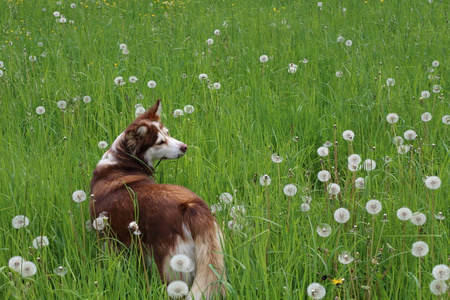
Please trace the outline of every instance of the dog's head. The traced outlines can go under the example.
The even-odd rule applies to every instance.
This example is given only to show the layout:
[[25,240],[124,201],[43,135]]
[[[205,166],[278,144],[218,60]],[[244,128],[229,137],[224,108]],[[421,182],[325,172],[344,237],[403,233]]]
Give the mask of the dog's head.
[[153,167],[153,162],[163,159],[176,159],[184,155],[187,150],[187,145],[171,137],[170,137],[168,129],[162,124],[160,117],[162,107],[160,98],[156,103],[140,116],[125,130],[123,138],[129,153]]

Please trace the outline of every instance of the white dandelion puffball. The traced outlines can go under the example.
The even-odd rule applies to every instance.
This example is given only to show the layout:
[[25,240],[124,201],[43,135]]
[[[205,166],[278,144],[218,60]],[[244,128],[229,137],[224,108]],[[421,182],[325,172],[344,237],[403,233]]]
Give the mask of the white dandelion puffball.
[[37,271],[37,269],[36,265],[32,262],[29,261],[25,261],[22,263],[21,274],[24,277],[29,277],[35,275]]
[[215,31],[214,29],[214,34],[218,36],[222,33],[219,31],[221,30],[217,29]]
[[317,175],[319,181],[324,182],[326,182],[330,180],[331,179],[331,175],[329,171],[325,170],[321,170],[323,171],[319,171]]
[[330,183],[327,188],[329,194],[334,195],[340,194],[339,193],[341,189],[339,185],[335,183]]
[[101,217],[99,217],[94,220],[93,219],[92,226],[93,228],[98,231],[102,231],[106,226],[106,223],[105,218]]
[[356,179],[355,180],[355,187],[358,189],[364,189],[365,187],[365,182],[364,178],[360,177]]
[[438,212],[435,216],[436,219],[440,220],[444,220],[445,218],[445,217],[442,212]]
[[230,204],[232,202],[233,198],[233,196],[229,193],[226,192],[222,193],[219,197],[220,201],[226,204]]
[[49,245],[49,241],[47,237],[45,236],[39,236],[35,238],[32,243],[34,248],[38,249],[41,248],[45,247]]
[[425,99],[429,98],[431,94],[430,93],[429,91],[422,91],[421,94],[421,98]]
[[317,283],[313,282],[315,283],[311,283],[307,288],[307,293],[310,298],[315,299],[322,299],[326,294],[326,289],[321,284]]
[[271,183],[271,179],[269,175],[266,174],[261,176],[259,181],[260,183],[260,185],[265,186],[269,186]]
[[211,38],[210,38],[206,40],[206,42],[208,45],[212,45],[214,42],[215,41]]
[[294,196],[297,192],[297,187],[295,185],[291,184],[287,184],[283,189],[284,194],[287,196]]
[[83,98],[83,102],[86,103],[90,103],[92,99],[91,98],[90,96],[84,96]]
[[60,17],[60,12],[56,11],[54,11],[53,14],[54,17]]
[[57,107],[61,109],[61,110],[65,109],[67,105],[66,101],[62,100],[57,102]]
[[283,157],[278,155],[279,154],[273,153],[271,156],[271,160],[275,163],[281,163],[284,159]]
[[338,259],[340,263],[344,264],[348,264],[354,261],[354,259],[350,254],[349,252],[345,251],[338,255]]
[[351,141],[353,141],[355,135],[353,131],[351,130],[346,130],[343,132],[343,136],[344,140]]
[[138,117],[146,112],[146,109],[143,107],[137,107],[135,111],[135,116]]
[[183,110],[184,110],[184,112],[188,114],[192,114],[193,113],[195,109],[194,110],[194,106],[190,105],[186,105]]
[[121,52],[125,55],[128,55],[130,53],[129,49],[125,49]]
[[115,85],[117,86],[121,86],[125,84],[126,83],[123,78],[122,76],[119,76],[115,78],[114,81]]
[[441,90],[441,86],[439,85],[433,85],[433,87],[432,91],[435,93],[439,93]]
[[87,197],[85,192],[81,190],[76,190],[78,191],[73,192],[72,197],[73,201],[77,202],[78,203],[85,201]]
[[446,293],[448,289],[448,287],[446,283],[444,281],[435,279],[435,280],[432,281],[429,286],[431,292],[435,295],[442,295]]
[[221,84],[218,82],[214,83],[213,84],[213,88],[217,90],[219,90],[221,88]]
[[121,43],[119,46],[120,51],[121,50],[123,50],[127,49],[127,45],[125,43]]
[[409,220],[412,216],[412,212],[409,208],[405,207],[403,207],[397,210],[397,218],[403,221],[405,221]]
[[44,114],[46,110],[45,111],[45,107],[41,106],[39,106],[36,108],[36,112],[39,116],[40,115]]
[[195,267],[194,263],[193,262],[187,255],[181,254],[177,254],[172,257],[170,261],[170,265],[172,269],[176,272],[180,272],[187,273],[194,271]]
[[347,209],[343,208],[338,208],[334,213],[334,218],[336,222],[343,224],[347,222],[350,218],[350,213]]
[[426,187],[430,189],[438,189],[441,185],[441,179],[439,177],[435,176],[430,176],[426,178],[425,183]]
[[337,40],[335,40],[339,43],[341,43],[345,42],[345,38],[341,36],[338,36]]
[[29,225],[29,220],[26,216],[22,215],[17,215],[19,216],[15,216],[12,220],[12,224],[13,228],[18,229],[26,227]]
[[327,224],[324,223],[317,227],[317,230],[316,230],[319,235],[319,236],[324,237],[328,237],[332,232],[332,227]]
[[53,271],[56,275],[61,276],[65,276],[68,270],[67,269],[67,268],[60,266],[59,267],[54,269]]
[[442,121],[445,125],[449,125],[450,123],[450,115],[446,115],[442,117]]
[[28,57],[30,58],[28,59],[32,62],[35,62],[37,59],[37,57],[33,55]]
[[429,248],[427,244],[426,243],[422,241],[418,241],[418,242],[413,243],[411,251],[412,255],[413,255],[416,257],[421,257],[425,256],[429,252]]
[[211,207],[211,212],[214,213],[221,211],[222,211],[222,206],[219,204],[212,204]]
[[167,287],[167,291],[168,295],[170,298],[179,299],[184,299],[189,293],[189,288],[187,284],[183,281],[177,280],[176,281],[172,281]]
[[353,43],[352,40],[346,40],[345,43],[345,45],[349,47],[352,46]]
[[304,212],[308,212],[310,209],[310,205],[307,203],[302,203],[301,206],[301,211]]
[[130,76],[129,78],[129,82],[132,83],[136,83],[140,80],[135,76]]
[[367,171],[369,172],[370,171],[374,170],[376,167],[376,163],[375,161],[370,159],[366,159],[363,163],[363,168]]
[[207,74],[201,73],[203,74],[200,74],[198,78],[201,80],[205,80],[209,78],[208,77]]
[[318,155],[322,157],[325,157],[329,155],[329,149],[327,147],[321,146],[323,147],[319,147],[317,150]]
[[409,152],[411,147],[408,145],[401,145],[397,147],[397,153],[401,154],[405,154]]
[[427,112],[426,112],[421,115],[421,119],[423,122],[427,122],[431,121],[432,117],[431,113]]
[[412,223],[417,226],[421,226],[421,225],[425,224],[425,223],[427,219],[426,215],[422,213],[417,213],[417,212],[413,214],[412,215],[410,218],[411,223]]
[[367,202],[365,207],[367,212],[370,214],[374,215],[379,213],[382,209],[382,205],[380,201],[373,199]]
[[147,83],[147,86],[150,88],[155,88],[157,84],[155,81],[151,80]]
[[348,169],[352,172],[356,172],[356,171],[360,170],[361,167],[358,165],[354,165],[356,164],[349,163],[348,165]]
[[98,144],[98,148],[103,149],[107,148],[108,144],[106,141],[100,141]]
[[22,270],[22,265],[25,260],[20,256],[14,256],[9,260],[8,265],[10,268],[17,272],[20,272],[21,268]]
[[70,6],[72,8],[76,8],[76,4],[75,3],[71,3]]
[[261,55],[259,59],[261,63],[266,63],[268,60],[269,59],[267,55]]
[[175,109],[173,112],[173,116],[176,118],[184,115],[184,114],[183,110],[179,109]]
[[293,63],[290,63],[288,67],[288,73],[293,74],[297,72],[298,67],[299,66]]
[[337,71],[335,74],[336,77],[341,78],[343,76],[343,72],[341,71]]
[[415,140],[417,137],[417,135],[415,131],[413,130],[408,130],[404,132],[404,138],[407,140]]
[[4,62],[2,61],[0,61],[0,68],[3,68],[4,66]]
[[432,66],[434,67],[438,67],[439,65],[439,61],[436,60],[432,62]]
[[395,84],[395,79],[393,78],[388,78],[386,81],[386,85],[389,86],[394,86]]
[[348,162],[349,164],[358,165],[361,163],[361,157],[357,154],[351,154],[348,158]]
[[434,267],[432,271],[432,274],[435,279],[446,281],[450,279],[450,270],[449,266],[443,264],[439,264]]
[[230,211],[230,216],[234,219],[242,217],[246,215],[246,210],[244,206],[240,205],[235,205],[237,206],[233,206]]
[[391,113],[387,115],[386,119],[388,123],[393,124],[398,122],[399,118],[399,116],[395,113]]
[[244,226],[235,220],[230,220],[227,225],[228,225],[228,226],[231,230],[235,230],[239,231],[243,229],[244,227]]
[[135,221],[133,221],[129,223],[128,227],[132,232],[135,235],[139,235],[143,232],[140,231],[138,223]]
[[319,8],[320,6],[320,9],[323,5],[323,3],[322,2],[318,2],[317,4]]
[[403,144],[404,140],[401,136],[397,136],[395,137],[394,137],[392,141],[394,145],[395,145],[399,146]]

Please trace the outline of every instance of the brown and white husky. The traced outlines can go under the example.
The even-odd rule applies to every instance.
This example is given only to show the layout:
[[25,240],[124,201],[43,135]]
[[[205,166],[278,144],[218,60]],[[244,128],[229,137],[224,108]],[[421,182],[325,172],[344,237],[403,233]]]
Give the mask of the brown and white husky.
[[129,125],[124,132],[120,134],[96,166],[91,183],[92,200],[90,204],[90,213],[93,220],[100,216],[107,216],[110,229],[118,240],[129,247],[134,236],[129,224],[135,224],[139,227],[141,243],[145,246],[147,258],[152,258],[156,264],[160,275],[165,282],[169,283],[186,275],[174,273],[168,263],[175,254],[183,254],[189,257],[195,265],[195,269],[190,276],[192,284],[189,299],[209,299],[225,297],[225,278],[224,261],[221,245],[221,232],[207,204],[191,190],[177,185],[157,184],[153,181],[154,162],[164,159],[177,159],[186,153],[187,145],[171,137],[160,120],[161,102],[159,98],[156,103]]

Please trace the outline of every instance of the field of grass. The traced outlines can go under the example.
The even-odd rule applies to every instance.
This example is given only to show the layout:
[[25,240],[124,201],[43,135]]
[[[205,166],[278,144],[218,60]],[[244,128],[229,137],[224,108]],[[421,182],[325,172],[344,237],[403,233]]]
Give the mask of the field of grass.
[[[163,121],[173,137],[190,145],[186,156],[176,161],[165,161],[157,166],[157,181],[182,185],[196,192],[211,206],[223,231],[230,299],[321,299],[322,288],[327,291],[323,299],[450,299],[446,271],[450,258],[449,192],[450,174],[450,134],[448,1],[409,0],[273,1],[186,0],[182,1],[95,0],[83,2],[0,0],[0,116],[0,294],[2,299],[168,299],[166,288],[153,269],[145,272],[134,249],[118,256],[101,248],[96,234],[85,227],[88,220],[89,185],[93,168],[106,150],[98,147],[100,140],[110,144],[134,120],[137,103],[148,108],[160,97],[163,104]],[[26,271],[11,267],[10,259],[18,255],[31,263]],[[406,206],[413,214],[412,219],[399,220],[397,210]],[[72,200],[72,192],[84,190],[88,198],[79,204]],[[174,111],[191,104],[195,111],[175,117]],[[26,216],[30,222],[22,228],[12,220],[17,216]],[[45,235],[49,245],[33,247],[33,240]],[[234,197],[229,204],[220,200],[225,191]],[[347,162],[350,154],[358,154],[363,162]],[[432,270],[436,265],[444,265],[441,277]],[[394,112],[400,118],[394,123],[387,117]],[[420,241],[424,243],[418,253],[412,244]],[[317,178],[320,171],[327,170],[330,178],[323,177]],[[377,163],[372,171],[365,160]],[[121,75],[125,84],[114,84]],[[154,80],[157,86],[149,88],[148,82]],[[139,81],[131,83],[129,77],[136,76]],[[347,209],[335,216],[337,208]],[[308,287],[315,282],[322,286]]]

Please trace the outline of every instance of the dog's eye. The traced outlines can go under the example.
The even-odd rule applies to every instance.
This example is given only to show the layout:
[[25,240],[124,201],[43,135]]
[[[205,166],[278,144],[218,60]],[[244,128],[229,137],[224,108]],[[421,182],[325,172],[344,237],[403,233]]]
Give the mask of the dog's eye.
[[157,145],[161,145],[165,143],[165,141],[163,140],[160,141],[155,144]]

